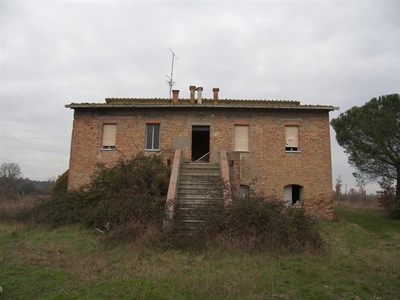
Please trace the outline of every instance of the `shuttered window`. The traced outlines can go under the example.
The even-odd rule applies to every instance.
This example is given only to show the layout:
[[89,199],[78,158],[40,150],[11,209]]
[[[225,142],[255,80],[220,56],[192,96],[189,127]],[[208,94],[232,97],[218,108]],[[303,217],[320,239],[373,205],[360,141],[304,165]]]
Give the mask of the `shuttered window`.
[[249,126],[247,125],[235,125],[235,141],[234,150],[237,151],[249,151]]
[[102,149],[108,150],[112,150],[116,148],[115,146],[116,144],[116,134],[117,124],[103,124],[103,130],[102,145]]
[[285,126],[285,135],[286,141],[285,150],[288,151],[299,151],[299,126]]

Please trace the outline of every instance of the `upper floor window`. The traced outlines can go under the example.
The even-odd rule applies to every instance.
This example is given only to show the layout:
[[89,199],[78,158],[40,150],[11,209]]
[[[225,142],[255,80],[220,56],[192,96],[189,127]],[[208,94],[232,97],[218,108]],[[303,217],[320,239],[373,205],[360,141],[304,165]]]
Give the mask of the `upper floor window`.
[[146,124],[146,136],[145,149],[148,150],[159,150],[160,127],[160,124]]
[[299,151],[299,126],[295,125],[286,125],[285,128],[285,137],[286,141],[285,146],[285,151],[290,152],[295,151]]
[[116,136],[117,124],[115,123],[104,123],[103,125],[102,144],[102,150],[115,150],[116,146]]
[[235,139],[234,150],[237,151],[249,151],[249,125],[235,125],[234,128],[235,128],[234,135]]

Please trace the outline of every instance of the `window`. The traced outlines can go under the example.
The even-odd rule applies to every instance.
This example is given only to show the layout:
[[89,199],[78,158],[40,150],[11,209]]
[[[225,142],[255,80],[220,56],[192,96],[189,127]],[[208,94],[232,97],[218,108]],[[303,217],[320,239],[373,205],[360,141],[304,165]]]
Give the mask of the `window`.
[[159,138],[160,124],[146,124],[146,140],[145,149],[148,150],[159,150]]
[[246,199],[248,198],[250,193],[250,189],[249,185],[240,185],[240,198],[242,199]]
[[235,139],[234,150],[237,151],[249,151],[249,126],[247,125],[235,125],[235,129],[234,133],[235,135]]
[[102,150],[115,150],[116,146],[116,134],[117,124],[110,124],[106,123],[108,124],[103,124],[103,128],[102,145]]
[[302,200],[303,187],[299,185],[288,185],[284,187],[284,199],[287,204],[293,206],[301,206],[303,201]]
[[288,152],[299,151],[299,126],[295,126],[289,125],[291,126],[285,126],[285,136],[286,140],[285,151]]

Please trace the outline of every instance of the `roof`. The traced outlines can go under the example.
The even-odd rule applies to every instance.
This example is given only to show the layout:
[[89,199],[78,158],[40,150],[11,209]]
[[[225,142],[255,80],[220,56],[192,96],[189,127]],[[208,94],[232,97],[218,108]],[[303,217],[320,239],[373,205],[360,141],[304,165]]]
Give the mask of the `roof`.
[[230,109],[240,108],[244,109],[248,108],[255,109],[259,108],[270,109],[289,109],[312,110],[326,110],[331,111],[339,108],[329,105],[301,105],[299,101],[287,100],[269,100],[231,99],[216,99],[218,100],[203,98],[201,103],[193,103],[198,99],[179,99],[177,103],[173,103],[172,99],[166,98],[106,98],[104,103],[73,103],[65,105],[66,108],[76,109],[85,108],[199,108],[212,107],[217,109],[220,108],[232,108]]

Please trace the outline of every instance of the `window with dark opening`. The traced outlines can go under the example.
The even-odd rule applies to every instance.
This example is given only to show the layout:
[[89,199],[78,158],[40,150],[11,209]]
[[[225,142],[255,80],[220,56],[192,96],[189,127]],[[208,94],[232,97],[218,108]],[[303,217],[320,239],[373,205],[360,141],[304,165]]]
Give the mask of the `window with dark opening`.
[[146,140],[145,149],[148,150],[159,150],[159,146],[160,128],[160,124],[146,124]]
[[298,206],[302,205],[303,199],[302,200],[303,187],[299,185],[288,185],[284,187],[284,198],[285,202],[289,205],[293,205]]

